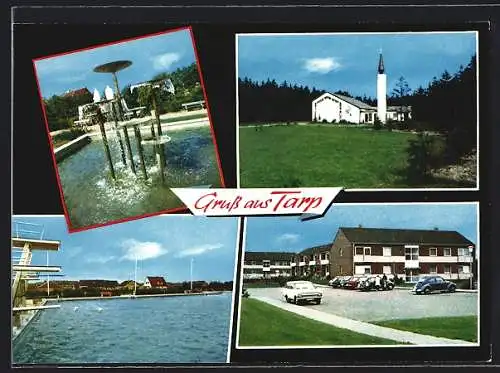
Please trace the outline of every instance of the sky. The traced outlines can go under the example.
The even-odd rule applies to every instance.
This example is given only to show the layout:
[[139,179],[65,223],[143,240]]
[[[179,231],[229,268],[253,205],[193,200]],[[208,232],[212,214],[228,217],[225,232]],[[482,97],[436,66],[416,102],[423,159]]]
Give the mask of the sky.
[[[190,281],[190,263],[193,259],[193,281],[232,281],[234,276],[234,265],[238,231],[238,218],[212,218],[176,215],[161,215],[69,234],[64,216],[60,216],[14,216],[12,220],[13,236],[18,226],[23,234],[27,230],[40,232],[44,228],[43,238],[49,240],[57,240],[61,242],[61,249],[57,252],[49,252],[49,265],[61,265],[63,277],[57,278],[61,280],[102,279],[123,281],[134,279],[135,258],[138,257],[138,267],[137,280],[142,283],[146,276],[162,276],[169,282]],[[46,252],[34,251],[32,260],[32,264],[46,265]],[[32,227],[18,222],[40,224],[44,227]]]
[[150,79],[158,73],[171,72],[178,68],[190,65],[196,61],[194,49],[189,30],[181,30],[119,43],[82,51],[67,51],[73,53],[41,59],[34,62],[41,91],[43,97],[48,98],[54,95],[60,95],[67,91],[87,87],[91,93],[96,89],[102,94],[107,84],[113,88],[112,74],[92,72],[95,66],[118,60],[130,60],[133,64],[129,67],[117,73],[120,89],[130,84],[142,82]]
[[246,219],[245,251],[298,252],[310,247],[332,243],[339,227],[357,227],[361,225],[366,228],[425,229],[456,230],[475,244],[479,253],[479,245],[477,231],[477,204],[469,203],[465,204],[449,203],[436,204],[432,203],[419,204],[418,203],[405,204],[333,204],[324,217],[306,221],[300,221],[298,217],[250,217]]
[[411,33],[364,34],[290,35],[283,34],[265,35],[239,35],[237,43],[238,67],[238,78],[246,77],[259,81],[274,79],[279,83],[286,81],[293,84],[303,85],[332,92],[339,90],[347,91],[353,95],[376,97],[376,79],[380,50],[382,51],[387,79],[387,93],[390,94],[399,76],[404,76],[411,89],[416,89],[421,85],[425,88],[434,76],[438,77],[446,70],[451,73],[455,73],[461,65],[466,66],[476,51],[476,32],[432,33]]

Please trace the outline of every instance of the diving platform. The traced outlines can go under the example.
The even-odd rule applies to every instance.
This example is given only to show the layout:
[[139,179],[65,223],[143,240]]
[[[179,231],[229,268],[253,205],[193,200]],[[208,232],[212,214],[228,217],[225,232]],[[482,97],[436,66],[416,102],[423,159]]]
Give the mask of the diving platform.
[[47,309],[51,309],[60,308],[60,305],[41,305],[37,306],[29,306],[17,307],[13,307],[13,312],[30,311]]
[[28,244],[31,250],[57,251],[59,250],[61,244],[60,241],[48,240],[32,239],[28,238],[12,237],[12,248],[23,248]]
[[42,272],[60,272],[62,267],[58,266],[43,266],[25,265],[21,265],[17,264],[12,266],[13,271],[22,272],[31,272],[35,273]]

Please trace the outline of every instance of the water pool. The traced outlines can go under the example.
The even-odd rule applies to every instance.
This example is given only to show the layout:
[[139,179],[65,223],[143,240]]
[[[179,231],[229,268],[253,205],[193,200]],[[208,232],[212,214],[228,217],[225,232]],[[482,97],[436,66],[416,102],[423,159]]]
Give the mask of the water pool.
[[144,146],[145,161],[149,177],[147,181],[142,178],[133,131],[129,132],[137,174],[133,174],[129,166],[122,163],[119,143],[113,131],[108,131],[108,140],[117,177],[115,181],[111,178],[109,168],[100,136],[93,136],[92,142],[57,164],[64,197],[72,227],[77,228],[135,216],[153,213],[183,206],[180,200],[171,192],[170,187],[184,187],[206,185],[217,187],[221,186],[214,145],[211,137],[210,128],[206,127],[169,131],[171,141],[166,144],[164,151],[166,162],[166,184],[162,185],[154,151],[151,146]]
[[231,292],[218,295],[197,296],[163,297],[128,299],[85,300],[60,302],[61,308],[42,311],[13,343],[13,364],[73,364],[96,363],[225,363],[227,354],[230,322]]

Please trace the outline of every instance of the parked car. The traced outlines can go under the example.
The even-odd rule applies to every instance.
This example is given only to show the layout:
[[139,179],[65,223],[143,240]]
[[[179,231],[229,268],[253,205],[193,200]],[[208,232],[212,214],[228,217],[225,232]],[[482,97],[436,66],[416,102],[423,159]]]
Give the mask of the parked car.
[[380,285],[377,285],[376,276],[371,276],[365,277],[360,280],[358,284],[358,289],[362,291],[367,291],[376,290],[378,291],[393,290],[395,285],[393,276],[386,276],[387,280],[384,285],[382,280],[380,281]]
[[293,303],[298,305],[302,303],[314,302],[316,304],[320,304],[323,294],[321,290],[315,287],[313,283],[309,281],[290,281],[285,284],[281,291],[282,296],[287,303]]
[[345,282],[343,286],[345,289],[349,289],[352,290],[357,289],[359,281],[361,277],[359,276],[352,276]]
[[343,287],[344,283],[352,276],[336,276],[335,278],[329,281],[329,285],[333,287],[334,288],[339,288]]
[[421,279],[416,283],[411,292],[415,294],[429,294],[433,292],[455,292],[456,288],[456,284],[450,281],[446,280],[439,276],[429,276]]

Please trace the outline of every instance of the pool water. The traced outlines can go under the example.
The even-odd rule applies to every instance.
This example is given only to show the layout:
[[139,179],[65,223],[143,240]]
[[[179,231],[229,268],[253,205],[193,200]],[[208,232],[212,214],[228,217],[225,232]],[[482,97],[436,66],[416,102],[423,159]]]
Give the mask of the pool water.
[[31,322],[13,344],[13,364],[74,364],[97,363],[226,363],[230,320],[231,292],[216,295],[95,300],[68,301],[60,302],[61,308],[44,310]]
[[100,135],[92,137],[92,141],[76,153],[58,163],[58,170],[64,197],[72,227],[77,228],[135,216],[154,213],[184,206],[180,200],[171,192],[170,187],[208,186],[217,187],[221,186],[215,151],[209,127],[205,127],[171,131],[167,133],[172,139],[163,147],[166,161],[165,184],[161,183],[159,169],[153,147],[145,145],[144,150],[145,161],[148,174],[148,180],[143,179],[133,131],[129,129],[129,135],[136,168],[136,175],[131,171],[122,132],[122,137],[127,158],[127,167],[123,164],[118,140],[113,130],[106,131],[116,174],[116,180],[112,179]]

